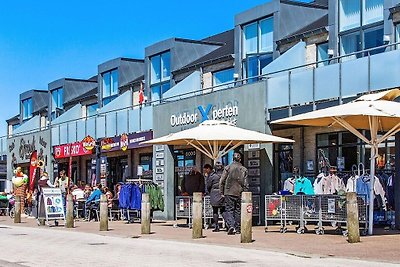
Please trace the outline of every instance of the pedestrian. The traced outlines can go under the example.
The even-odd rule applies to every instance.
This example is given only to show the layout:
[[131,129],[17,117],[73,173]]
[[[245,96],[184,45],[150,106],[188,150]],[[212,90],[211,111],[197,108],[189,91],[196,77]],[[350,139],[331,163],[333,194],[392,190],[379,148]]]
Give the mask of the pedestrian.
[[60,188],[62,195],[65,197],[67,190],[67,189],[69,185],[69,177],[66,176],[66,172],[63,170],[61,170],[59,174],[59,178],[58,176],[55,181],[55,185],[59,188]]
[[207,164],[203,167],[208,174],[207,179],[207,190],[209,194],[210,198],[210,203],[212,207],[213,211],[213,219],[214,227],[213,232],[219,232],[219,214],[221,214],[224,218],[225,216],[224,198],[221,193],[219,187],[220,180],[223,172],[223,166],[220,162],[216,162],[214,170],[211,165]]
[[196,192],[204,193],[205,191],[205,183],[204,176],[195,168],[197,167],[193,167],[191,171],[189,173],[182,181],[181,185],[182,195],[194,196],[193,195],[193,193]]
[[241,155],[238,153],[234,153],[233,158],[233,162],[229,165],[225,167],[221,177],[219,187],[221,195],[224,196],[226,216],[226,221],[228,228],[228,235],[232,235],[240,233],[240,223],[241,201],[241,193],[248,190],[248,182],[247,178],[248,174],[247,170],[241,163]]
[[64,209],[64,214],[66,214],[66,196],[69,185],[69,177],[66,176],[66,174],[65,170],[61,170],[58,177],[55,179],[55,183],[56,187],[60,188],[62,196],[63,205]]

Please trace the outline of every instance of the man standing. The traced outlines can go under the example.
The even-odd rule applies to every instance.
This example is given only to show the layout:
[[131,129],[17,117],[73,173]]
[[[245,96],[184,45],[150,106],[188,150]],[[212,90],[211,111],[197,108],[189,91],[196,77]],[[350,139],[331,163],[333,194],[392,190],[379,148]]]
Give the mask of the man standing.
[[224,199],[219,189],[219,185],[221,177],[223,170],[223,166],[220,162],[216,162],[215,166],[215,170],[212,169],[211,165],[207,164],[204,167],[205,173],[207,173],[207,191],[210,197],[210,203],[212,207],[213,211],[213,220],[215,228],[214,228],[213,232],[219,232],[219,213],[225,218],[225,212]]
[[240,163],[241,159],[241,155],[238,153],[234,153],[233,158],[233,162],[225,168],[222,174],[219,186],[219,190],[224,197],[225,201],[226,222],[228,227],[228,235],[233,235],[236,233],[240,233],[241,205],[241,193],[248,190],[247,169]]
[[64,196],[66,195],[69,184],[69,177],[67,177],[65,171],[63,170],[59,172],[59,177],[57,177],[55,181],[55,185],[60,188],[61,192],[63,195]]
[[181,185],[182,195],[186,195],[193,196],[193,193],[196,192],[204,193],[205,191],[205,181],[203,175],[198,171],[196,167],[193,167],[193,168],[190,172],[182,181]]

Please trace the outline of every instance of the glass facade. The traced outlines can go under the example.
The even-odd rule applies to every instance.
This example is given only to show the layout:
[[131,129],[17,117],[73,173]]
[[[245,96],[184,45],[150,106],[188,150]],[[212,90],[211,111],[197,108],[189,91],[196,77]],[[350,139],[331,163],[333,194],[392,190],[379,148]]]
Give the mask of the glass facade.
[[94,103],[96,104],[88,105],[86,107],[86,117],[90,117],[91,116],[96,115],[97,111],[97,110],[99,107],[98,103]]
[[119,87],[118,80],[118,71],[119,70],[115,69],[114,70],[107,72],[103,73],[102,76],[102,100],[103,106],[106,105],[118,96],[118,85]]
[[283,187],[285,180],[293,175],[293,144],[275,144],[274,147],[275,152],[274,155],[274,166],[276,166],[274,169],[275,175],[278,179],[274,180],[277,182],[273,186],[273,193],[283,189]]
[[157,101],[162,99],[162,95],[170,89],[170,80],[171,76],[170,61],[171,61],[170,56],[170,52],[169,51],[150,57],[151,66],[150,79],[151,83],[150,84],[152,96],[152,101]]
[[[328,161],[331,166],[337,166],[339,171],[351,171],[353,165],[357,165],[359,163],[363,163],[366,169],[370,169],[370,146],[365,144],[350,132],[339,132],[335,133],[326,133],[317,135],[317,151],[319,172],[324,168],[324,162]],[[391,137],[387,140],[379,145],[377,162],[376,160],[377,169],[392,170],[394,169],[395,152],[395,141],[394,137]],[[343,169],[339,168],[342,164]],[[367,133],[368,138],[368,131],[363,133]]]
[[[329,59],[328,50],[328,43],[322,43],[317,45],[317,58],[316,56],[317,61],[321,61]],[[324,66],[329,64],[329,61],[326,61],[318,63],[318,66]]]
[[[340,54],[344,55],[366,49],[377,47],[383,45],[383,0],[339,0],[339,18]],[[343,60],[354,59],[365,55],[358,55],[347,57]],[[379,49],[370,52],[370,54],[374,54],[383,52],[383,50]]]
[[[262,74],[262,69],[272,61],[273,45],[273,17],[269,17],[247,25],[243,26],[243,52],[242,56],[243,60],[243,76],[246,78],[258,76]],[[253,82],[259,79],[253,78],[255,79],[249,79],[249,82]]]
[[[232,68],[228,68],[230,69],[227,69],[216,72],[213,73],[213,86],[216,86],[228,83],[234,81],[233,74],[234,76],[234,69]],[[227,86],[233,86],[233,84],[232,83]],[[216,88],[219,89],[223,87],[221,87]]]
[[63,110],[63,89],[61,86],[60,88],[52,90],[51,93],[51,118],[54,119],[60,115],[58,111]]
[[32,98],[30,98],[22,101],[22,110],[23,120],[26,120],[31,118],[32,117],[33,107]]

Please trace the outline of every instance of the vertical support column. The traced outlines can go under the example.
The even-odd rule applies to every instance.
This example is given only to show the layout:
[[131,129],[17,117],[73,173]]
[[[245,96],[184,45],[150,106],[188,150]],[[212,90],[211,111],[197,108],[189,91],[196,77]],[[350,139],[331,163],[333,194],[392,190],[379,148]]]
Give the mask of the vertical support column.
[[151,229],[150,220],[150,212],[151,208],[150,205],[150,201],[149,194],[148,193],[144,193],[142,194],[141,211],[141,234],[150,234]]
[[100,231],[108,231],[108,214],[107,199],[106,195],[102,194],[100,200]]
[[396,210],[395,215],[395,225],[396,229],[400,230],[400,159],[400,132],[395,135],[395,168],[396,172],[393,178],[394,194],[394,206]]
[[15,202],[14,206],[15,210],[14,217],[14,223],[21,223],[21,198],[20,196],[16,196],[15,198]]
[[346,201],[347,219],[348,241],[350,243],[356,243],[360,242],[359,221],[358,207],[357,198],[357,194],[354,192],[348,192],[346,196]]
[[193,218],[192,231],[192,238],[195,239],[202,238],[203,236],[202,214],[203,214],[203,203],[202,193],[196,192],[194,193],[193,194],[193,209],[192,214]]
[[72,194],[68,194],[66,200],[66,225],[65,223],[66,228],[74,228],[74,220],[73,211],[74,207],[73,198]]
[[251,243],[252,241],[252,209],[253,211],[252,202],[252,193],[250,192],[242,192],[241,207],[241,243]]

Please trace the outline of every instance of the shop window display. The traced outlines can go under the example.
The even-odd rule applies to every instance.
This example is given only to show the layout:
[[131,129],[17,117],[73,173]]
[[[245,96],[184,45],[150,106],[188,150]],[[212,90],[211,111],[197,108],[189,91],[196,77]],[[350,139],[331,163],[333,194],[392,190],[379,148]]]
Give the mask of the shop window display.
[[176,196],[180,195],[182,190],[181,185],[184,179],[188,176],[190,171],[195,167],[196,163],[196,151],[194,150],[176,150],[174,151],[175,157],[175,187],[176,189],[175,194]]
[[293,145],[291,144],[276,144],[275,147],[275,162],[274,166],[278,166],[275,170],[275,176],[278,177],[277,184],[273,185],[275,186],[275,191],[280,190],[283,188],[285,180],[288,178],[293,176],[292,169],[293,171]]

